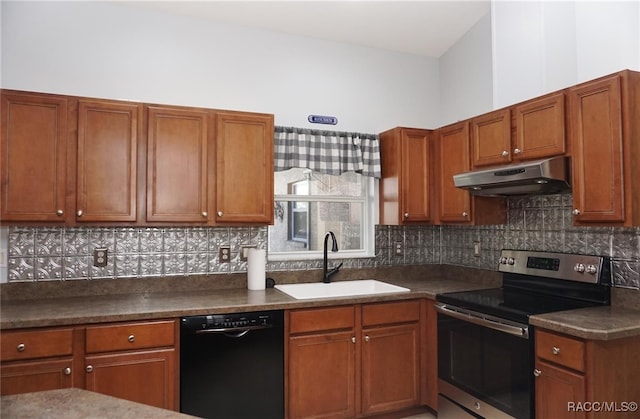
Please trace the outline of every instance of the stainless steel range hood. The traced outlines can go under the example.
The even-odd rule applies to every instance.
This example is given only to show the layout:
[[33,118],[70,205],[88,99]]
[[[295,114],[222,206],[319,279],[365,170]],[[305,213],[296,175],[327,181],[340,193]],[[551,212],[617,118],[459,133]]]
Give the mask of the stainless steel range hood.
[[556,157],[552,158],[514,164],[462,173],[453,176],[455,187],[469,190],[473,195],[488,196],[533,195],[560,193],[570,189],[569,172],[569,161],[567,157]]

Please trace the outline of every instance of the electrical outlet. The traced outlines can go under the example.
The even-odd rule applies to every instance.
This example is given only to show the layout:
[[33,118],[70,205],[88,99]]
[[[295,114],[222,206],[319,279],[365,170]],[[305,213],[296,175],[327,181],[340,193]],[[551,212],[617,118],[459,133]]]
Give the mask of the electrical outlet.
[[219,249],[219,262],[222,263],[226,263],[230,262],[230,258],[231,256],[230,251],[230,247],[228,246],[221,246]]
[[258,247],[255,245],[251,245],[249,246],[243,246],[241,247],[240,258],[241,261],[247,261],[248,259],[248,255],[249,249],[254,248],[254,249]]
[[96,248],[94,249],[93,258],[93,265],[97,267],[106,267],[108,262],[108,249],[106,248]]
[[403,249],[402,242],[400,241],[396,241],[394,245],[395,254],[396,256],[400,256],[403,255]]
[[476,241],[473,242],[474,248],[474,254],[473,252],[474,257],[480,257],[480,242]]

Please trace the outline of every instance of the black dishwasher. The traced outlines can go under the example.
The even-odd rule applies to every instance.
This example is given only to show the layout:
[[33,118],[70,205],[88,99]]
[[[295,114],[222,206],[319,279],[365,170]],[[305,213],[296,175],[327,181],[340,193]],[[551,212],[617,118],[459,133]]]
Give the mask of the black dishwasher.
[[180,378],[180,412],[206,418],[238,419],[243,418],[267,418],[282,419],[284,415],[284,316],[282,310],[208,315],[185,317],[181,319]]

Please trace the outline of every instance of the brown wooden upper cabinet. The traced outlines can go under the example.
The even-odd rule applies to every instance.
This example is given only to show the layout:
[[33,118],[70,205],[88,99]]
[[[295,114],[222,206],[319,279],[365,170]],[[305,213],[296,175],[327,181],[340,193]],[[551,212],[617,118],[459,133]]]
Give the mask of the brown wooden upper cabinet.
[[570,136],[572,145],[572,177],[574,208],[574,224],[630,226],[640,225],[640,193],[638,181],[640,177],[640,82],[640,72],[624,71],[619,73],[582,84],[569,89]]
[[216,139],[215,143],[216,155],[216,204],[215,219],[216,223],[234,223],[238,222],[270,224],[274,223],[274,194],[273,143],[274,122],[273,115],[238,112],[216,112]]
[[380,181],[380,223],[387,225],[398,225],[416,223],[425,223],[433,221],[431,206],[432,172],[431,166],[432,162],[430,139],[431,130],[398,127],[384,132],[379,135],[380,141],[382,169],[382,177]]
[[471,223],[472,219],[472,213],[471,196],[469,192],[463,189],[456,188],[453,181],[453,175],[470,170],[469,147],[469,122],[462,122],[444,127],[436,131],[436,139],[437,159],[439,163],[438,201],[439,205],[438,217],[441,222]]
[[500,224],[506,222],[506,203],[504,199],[499,198],[481,197],[473,196],[466,190],[454,187],[453,175],[470,170],[469,143],[469,122],[463,121],[438,129],[435,133],[435,140],[437,175],[437,198],[438,208],[437,219],[439,223],[484,224]]
[[76,225],[83,223],[125,225],[196,224],[200,225],[231,224],[273,224],[273,115],[160,105],[5,90],[1,90],[1,204],[0,221],[12,223],[34,223]]
[[66,222],[69,216],[66,203],[68,174],[74,172],[68,169],[68,165],[73,168],[73,159],[68,154],[71,136],[68,129],[68,98],[61,96],[9,91],[2,91],[1,100],[1,153],[0,166],[2,171],[1,178],[1,221]]
[[138,145],[141,136],[142,120],[142,105],[129,102],[81,100],[78,103],[78,123],[76,217],[77,222],[135,222],[137,218],[138,164]]
[[209,212],[213,205],[213,194],[209,180],[213,174],[209,156],[213,153],[213,128],[207,110],[157,106],[147,106],[148,118],[147,151],[147,221],[156,222],[191,222],[206,223],[209,219]]
[[564,154],[566,150],[565,131],[565,99],[563,92],[548,95],[521,103],[508,108],[498,110],[471,119],[471,136],[472,164],[474,168],[486,166],[505,164],[518,161],[536,159]]

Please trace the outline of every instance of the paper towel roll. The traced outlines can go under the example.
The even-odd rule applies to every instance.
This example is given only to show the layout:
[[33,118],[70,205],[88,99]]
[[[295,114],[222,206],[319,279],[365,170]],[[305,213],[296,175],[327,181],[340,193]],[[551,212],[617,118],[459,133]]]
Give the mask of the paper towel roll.
[[247,264],[248,265],[247,272],[247,279],[248,289],[253,290],[261,290],[265,289],[266,275],[266,251],[263,249],[257,249],[251,248],[248,249]]

